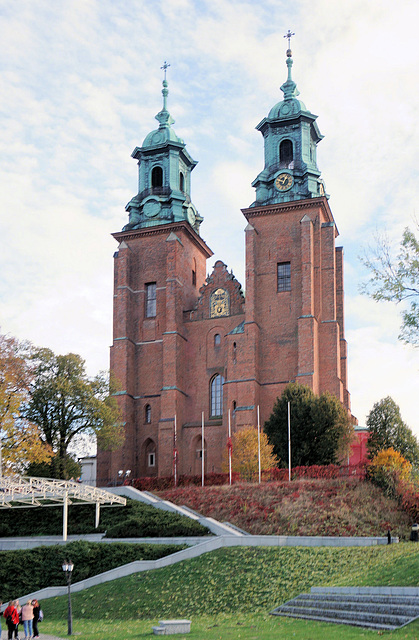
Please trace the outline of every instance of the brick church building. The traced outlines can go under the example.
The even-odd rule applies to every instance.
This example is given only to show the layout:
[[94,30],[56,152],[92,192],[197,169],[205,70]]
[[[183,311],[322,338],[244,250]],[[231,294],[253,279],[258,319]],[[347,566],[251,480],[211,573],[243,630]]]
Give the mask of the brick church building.
[[292,78],[292,53],[287,49],[288,78],[281,88],[284,96],[256,126],[263,136],[265,165],[252,184],[256,191],[255,202],[243,210],[246,242],[245,269],[245,290],[221,260],[216,262],[208,278],[206,262],[213,254],[200,233],[202,220],[191,200],[191,174],[196,164],[171,126],[174,122],[167,108],[168,82],[163,80],[163,107],[156,117],[159,124],[132,153],[139,166],[139,191],[126,206],[130,220],[121,232],[112,234],[119,245],[114,257],[114,311],[111,368],[120,382],[119,399],[127,436],[123,447],[115,452],[98,452],[98,484],[113,482],[119,470],[131,470],[132,477],[172,475],[175,422],[176,427],[179,474],[201,474],[202,454],[202,419],[204,423],[205,472],[219,472],[227,443],[229,416],[232,433],[249,425],[256,426],[259,406],[261,425],[270,416],[275,400],[291,380],[309,386],[315,393],[332,392],[350,412],[347,378],[347,347],[344,332],[343,251],[334,245],[338,234],[316,159],[317,145],[322,138],[314,116],[297,97],[298,90]]

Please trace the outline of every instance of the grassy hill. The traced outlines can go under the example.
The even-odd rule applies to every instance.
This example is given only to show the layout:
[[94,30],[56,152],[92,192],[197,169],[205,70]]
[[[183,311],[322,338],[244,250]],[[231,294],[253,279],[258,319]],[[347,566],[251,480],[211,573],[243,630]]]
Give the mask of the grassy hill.
[[[75,631],[90,640],[122,640],[151,637],[151,628],[159,619],[174,618],[186,618],[192,620],[190,640],[290,640],[354,640],[376,636],[377,632],[331,624],[271,617],[268,613],[276,606],[313,586],[380,585],[419,586],[419,544],[401,543],[397,545],[362,548],[224,548],[194,559],[151,572],[137,574],[113,582],[100,585],[72,596]],[[63,638],[66,631],[67,599],[63,597],[45,600],[42,604],[46,617],[41,632],[53,632]],[[419,620],[398,631],[377,634],[391,640],[416,640],[419,636]]]
[[396,501],[386,497],[380,489],[368,482],[356,480],[324,480],[301,479],[290,482],[271,482],[259,484],[244,484],[204,487],[189,486],[161,491],[158,495],[179,505],[185,505],[206,516],[210,516],[218,520],[230,522],[252,534],[283,535],[373,536],[385,535],[388,529],[402,539],[408,539],[412,522]]

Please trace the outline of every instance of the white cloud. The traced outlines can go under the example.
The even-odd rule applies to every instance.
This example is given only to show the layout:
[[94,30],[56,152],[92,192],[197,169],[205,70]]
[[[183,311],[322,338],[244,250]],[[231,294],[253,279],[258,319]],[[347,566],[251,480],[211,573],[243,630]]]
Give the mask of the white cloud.
[[255,199],[250,183],[263,167],[263,138],[253,128],[282,97],[279,87],[286,77],[284,32],[295,30],[293,74],[307,108],[319,115],[318,125],[326,137],[320,144],[318,156],[346,256],[347,310],[346,324],[350,359],[350,383],[354,412],[362,418],[375,401],[389,394],[400,404],[403,418],[419,432],[413,387],[418,378],[417,352],[398,343],[399,311],[390,305],[381,308],[356,293],[363,268],[356,257],[376,229],[387,228],[392,238],[398,238],[404,226],[411,224],[416,201],[419,98],[416,91],[419,63],[417,36],[419,5],[411,0],[379,0],[332,3],[328,0],[301,0],[291,5],[283,0],[262,0],[256,4],[239,0],[171,0],[151,2],[144,0],[74,0],[66,2],[4,0],[0,8],[0,92],[3,98],[0,107],[0,145],[1,329],[53,348],[56,352],[78,351],[86,358],[91,373],[107,365],[111,328],[113,231],[119,231],[126,222],[125,203],[136,193],[136,164],[129,154],[157,124],[153,116],[161,109],[161,64],[169,61],[169,108],[176,121],[175,129],[199,163],[193,174],[192,199],[205,219],[201,234],[215,253],[207,268],[218,258],[227,263],[244,286],[243,265],[245,220],[240,211]]

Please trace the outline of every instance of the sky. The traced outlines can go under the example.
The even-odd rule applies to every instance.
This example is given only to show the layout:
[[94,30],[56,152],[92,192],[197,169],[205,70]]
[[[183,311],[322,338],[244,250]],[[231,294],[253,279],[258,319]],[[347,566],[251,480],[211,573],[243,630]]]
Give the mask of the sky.
[[206,268],[210,273],[217,258],[224,261],[244,287],[244,229],[247,224],[240,210],[255,201],[251,182],[263,168],[263,139],[255,127],[283,95],[279,88],[286,79],[286,31],[292,29],[293,75],[304,103],[314,115],[324,139],[319,143],[317,158],[339,233],[337,243],[345,248],[345,328],[349,351],[349,384],[353,411],[362,426],[374,403],[389,395],[400,405],[402,418],[419,437],[419,416],[416,400],[419,390],[419,350],[399,342],[400,308],[389,303],[378,304],[358,292],[367,274],[358,256],[375,244],[376,235],[385,232],[396,248],[404,228],[415,224],[419,158],[419,47],[417,43],[418,0],[287,0],[164,0],[0,0],[0,331],[62,353],[81,353],[91,376],[108,367],[112,337],[113,255],[118,246],[111,236],[128,222],[125,205],[137,192],[137,164],[130,154],[157,125],[154,116],[161,110],[162,64],[167,60],[169,88],[168,108],[175,121],[174,128],[198,164],[192,175],[192,200],[204,219],[200,233],[214,253]]

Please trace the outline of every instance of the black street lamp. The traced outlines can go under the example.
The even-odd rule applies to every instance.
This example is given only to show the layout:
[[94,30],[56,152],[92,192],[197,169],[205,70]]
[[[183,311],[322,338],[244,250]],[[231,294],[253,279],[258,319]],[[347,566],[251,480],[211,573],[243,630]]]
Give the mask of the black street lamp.
[[70,561],[63,561],[62,568],[65,573],[67,579],[68,591],[68,635],[72,635],[72,620],[71,597],[71,580],[72,572],[75,565]]

